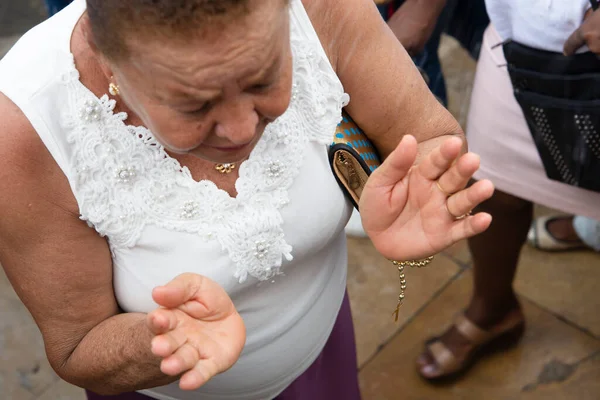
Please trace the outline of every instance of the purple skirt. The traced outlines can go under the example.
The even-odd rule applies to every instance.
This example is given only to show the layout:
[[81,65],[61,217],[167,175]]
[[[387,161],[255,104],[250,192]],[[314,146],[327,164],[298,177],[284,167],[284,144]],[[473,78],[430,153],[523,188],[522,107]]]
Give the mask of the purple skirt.
[[[346,294],[332,332],[322,352],[312,365],[274,400],[329,400],[333,399],[356,400],[361,399],[358,383],[358,373],[354,333],[349,300]],[[87,400],[151,400],[151,397],[134,392],[111,396],[101,396],[86,390]]]

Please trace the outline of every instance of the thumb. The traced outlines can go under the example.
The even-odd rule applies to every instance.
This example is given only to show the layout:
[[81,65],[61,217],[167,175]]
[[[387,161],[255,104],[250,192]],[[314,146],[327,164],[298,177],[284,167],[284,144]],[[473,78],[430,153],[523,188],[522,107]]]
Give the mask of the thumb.
[[567,56],[571,56],[586,43],[581,27],[580,27],[572,33],[567,40],[564,45],[563,53]]
[[175,278],[166,285],[157,287],[153,290],[152,295],[154,301],[161,306],[167,308],[177,308],[183,305],[187,302],[195,298],[197,294],[208,279],[200,275],[192,273],[184,273]]
[[390,154],[380,167],[375,170],[368,180],[368,185],[372,187],[385,187],[394,186],[406,176],[416,160],[417,150],[417,140],[411,135],[405,135],[394,151]]

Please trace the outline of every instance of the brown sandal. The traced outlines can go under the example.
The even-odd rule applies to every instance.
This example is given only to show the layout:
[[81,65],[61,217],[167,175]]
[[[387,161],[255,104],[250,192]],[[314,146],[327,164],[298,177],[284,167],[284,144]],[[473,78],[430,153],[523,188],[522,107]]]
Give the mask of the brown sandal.
[[467,371],[477,358],[479,356],[487,350],[491,350],[492,345],[511,345],[517,342],[523,334],[525,325],[521,309],[510,312],[502,322],[488,331],[483,330],[467,318],[464,314],[460,314],[455,321],[454,326],[457,331],[473,345],[473,349],[460,358],[453,354],[443,342],[438,338],[433,338],[426,343],[426,350],[434,361],[437,367],[437,373],[433,376],[426,376],[419,367],[419,374],[424,378],[428,380],[442,380],[455,378]]

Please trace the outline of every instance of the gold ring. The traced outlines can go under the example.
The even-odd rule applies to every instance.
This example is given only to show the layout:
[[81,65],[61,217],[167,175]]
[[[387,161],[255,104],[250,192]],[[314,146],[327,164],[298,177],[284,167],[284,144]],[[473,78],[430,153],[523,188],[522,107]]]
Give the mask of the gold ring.
[[451,214],[446,201],[445,206],[447,211],[456,221],[464,219],[472,215],[472,210],[471,210],[464,214],[459,216],[455,216],[452,212]]
[[436,180],[436,185],[439,190],[445,195],[448,197],[452,196],[453,195],[442,188],[439,182],[439,180]]
[[467,218],[467,217],[472,215],[472,211],[468,211],[468,212],[458,217],[456,217],[456,220],[461,220]]
[[446,211],[447,209],[448,211],[448,214],[452,215],[452,217],[457,221],[461,221],[459,220],[464,219],[473,215],[473,211],[470,211],[462,215],[459,215],[458,217],[451,213],[450,210],[448,210],[448,206],[446,206]]

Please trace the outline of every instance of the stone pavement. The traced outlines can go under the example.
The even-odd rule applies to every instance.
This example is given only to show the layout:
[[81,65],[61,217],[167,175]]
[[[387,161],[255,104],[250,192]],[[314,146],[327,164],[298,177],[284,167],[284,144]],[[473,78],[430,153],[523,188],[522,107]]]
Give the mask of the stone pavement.
[[[350,239],[349,291],[354,311],[362,392],[364,400],[416,400],[429,399],[478,400],[543,400],[595,400],[600,399],[600,299],[598,292],[600,277],[600,256],[586,251],[558,254],[547,254],[526,247],[523,251],[516,286],[523,302],[528,323],[526,335],[518,347],[485,359],[469,374],[458,382],[450,385],[430,385],[419,379],[413,363],[422,348],[423,340],[442,331],[455,314],[465,305],[469,297],[472,276],[470,255],[464,243],[460,243],[437,257],[429,268],[407,272],[408,285],[407,296],[399,322],[395,325],[390,315],[398,290],[397,274],[393,267],[377,253],[368,240]],[[83,391],[59,380],[47,363],[39,331],[0,269],[0,400],[84,400]],[[441,51],[450,95],[450,110],[464,124],[475,65],[453,40],[445,38]],[[0,57],[25,30],[44,18],[44,8],[39,0],[0,0]],[[537,213],[549,213],[546,209],[539,208]]]

